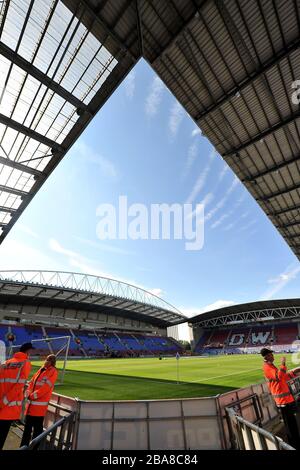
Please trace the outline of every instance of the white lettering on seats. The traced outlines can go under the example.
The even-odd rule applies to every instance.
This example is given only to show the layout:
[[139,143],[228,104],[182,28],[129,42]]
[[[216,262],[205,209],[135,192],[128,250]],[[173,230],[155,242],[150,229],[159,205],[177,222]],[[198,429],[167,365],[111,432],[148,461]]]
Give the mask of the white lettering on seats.
[[270,330],[265,332],[261,332],[255,333],[255,332],[251,334],[251,340],[252,344],[258,344],[256,343],[265,344],[271,334]]
[[231,337],[229,344],[231,346],[238,346],[244,343],[245,338],[245,334],[233,334]]

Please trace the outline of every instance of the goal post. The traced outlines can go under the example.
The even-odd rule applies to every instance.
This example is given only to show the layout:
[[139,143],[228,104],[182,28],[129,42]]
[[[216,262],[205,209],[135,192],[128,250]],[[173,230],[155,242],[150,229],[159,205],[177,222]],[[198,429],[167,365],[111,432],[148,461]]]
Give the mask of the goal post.
[[[40,360],[41,363],[40,366],[41,367],[47,356],[51,354],[55,355],[57,360],[62,362],[62,367],[57,367],[58,371],[58,377],[55,386],[61,385],[64,383],[64,379],[69,353],[70,346],[71,336],[59,336],[57,337],[47,337],[39,339],[34,339],[30,341],[35,348],[32,352],[31,357],[32,360]],[[14,353],[18,351],[21,345],[11,345],[6,348],[7,350],[7,356],[8,358],[12,357]]]

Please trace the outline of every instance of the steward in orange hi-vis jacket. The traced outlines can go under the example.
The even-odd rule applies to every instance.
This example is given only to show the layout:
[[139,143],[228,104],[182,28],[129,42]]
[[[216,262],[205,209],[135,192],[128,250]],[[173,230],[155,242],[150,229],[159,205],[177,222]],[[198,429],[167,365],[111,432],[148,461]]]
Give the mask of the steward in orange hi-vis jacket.
[[22,403],[24,396],[24,387],[31,370],[31,364],[29,360],[29,353],[31,349],[34,349],[31,343],[24,343],[21,347],[19,352],[15,353],[13,357],[0,365],[0,450],[2,450],[12,422],[16,420],[20,419],[22,408]]
[[285,356],[281,358],[281,364],[279,369],[273,364],[274,360],[273,352],[269,349],[263,348],[260,353],[264,358],[264,362],[263,367],[264,375],[267,381],[270,392],[277,406],[280,410],[284,421],[289,444],[296,449],[300,449],[300,438],[296,415],[297,411],[297,406],[288,386],[287,382],[298,375],[300,371],[300,367],[291,371],[287,371]]
[[[33,376],[26,391],[26,395],[28,399],[24,431],[21,444],[21,447],[25,445],[28,446],[31,440],[40,435],[43,431],[43,422],[54,387],[58,373],[55,366],[56,362],[56,355],[48,355],[44,364]],[[32,431],[33,429],[33,434],[31,437]]]

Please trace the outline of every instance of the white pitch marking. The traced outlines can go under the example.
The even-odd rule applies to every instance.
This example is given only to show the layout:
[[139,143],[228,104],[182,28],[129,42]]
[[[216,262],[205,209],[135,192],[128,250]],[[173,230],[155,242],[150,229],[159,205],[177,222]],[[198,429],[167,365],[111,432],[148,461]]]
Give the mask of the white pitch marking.
[[211,377],[205,378],[200,380],[192,381],[189,383],[200,382],[217,378],[228,377],[234,375],[236,375],[250,372],[251,371],[263,370],[260,368],[256,368],[254,369],[250,369],[242,371],[240,371],[233,373],[222,375]]

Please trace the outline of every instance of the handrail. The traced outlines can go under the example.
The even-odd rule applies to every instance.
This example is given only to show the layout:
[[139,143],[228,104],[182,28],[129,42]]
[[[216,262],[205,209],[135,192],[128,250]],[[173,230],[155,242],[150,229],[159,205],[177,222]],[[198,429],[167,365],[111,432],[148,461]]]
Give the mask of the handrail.
[[[282,440],[282,439],[266,430],[246,420],[237,414],[235,412],[232,408],[226,407],[225,409],[229,423],[230,421],[229,431],[231,435],[231,441],[234,447],[241,450],[268,450],[268,441],[271,441],[275,446],[277,450],[295,450],[294,448]],[[259,449],[257,448],[252,434],[256,435],[259,445]],[[244,439],[246,433],[248,443],[246,443]]]
[[287,382],[288,385],[291,393],[296,401],[298,401],[300,398],[300,376],[297,376],[288,381]]
[[54,423],[47,429],[42,433],[31,441],[28,446],[24,445],[17,450],[32,450],[38,447],[42,443],[46,444],[47,436],[50,436],[50,442],[51,448],[55,448],[55,441],[57,438],[55,431],[61,426],[61,431],[58,440],[58,447],[61,449],[63,445],[62,438],[62,431],[68,423],[69,426],[68,431],[67,441],[66,439],[65,446],[66,450],[70,450],[71,446],[71,427],[70,425],[74,423],[74,419],[76,414],[75,410],[67,416],[63,417]]
[[[236,414],[239,414],[243,417],[243,404],[248,403],[246,402],[251,402],[253,409],[255,413],[255,419],[254,424],[260,425],[262,421],[263,415],[263,414],[260,402],[257,394],[255,393],[254,393],[250,395],[233,402],[231,402],[227,407],[234,410]],[[237,408],[238,409],[238,413],[236,412]]]

